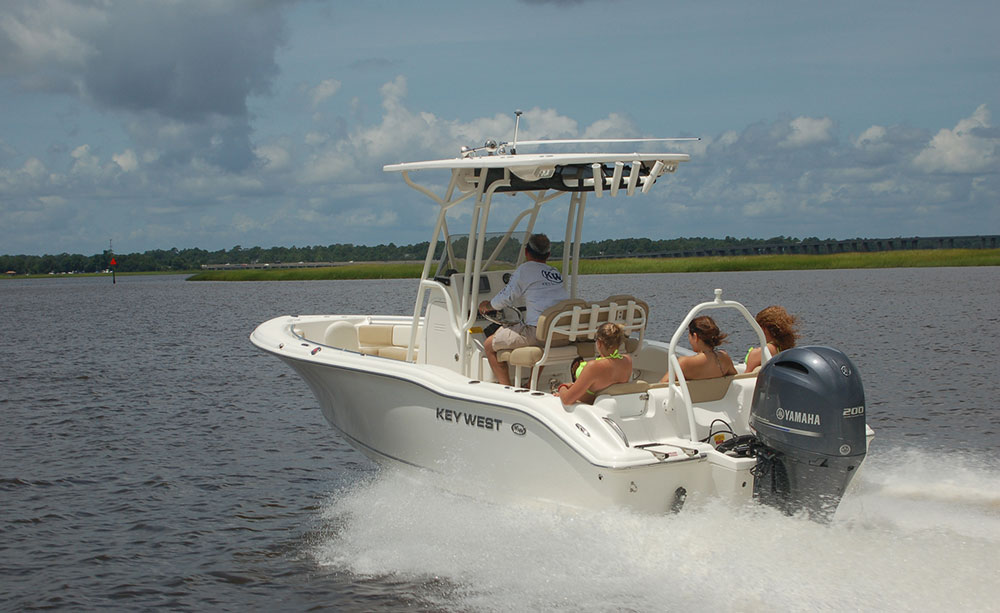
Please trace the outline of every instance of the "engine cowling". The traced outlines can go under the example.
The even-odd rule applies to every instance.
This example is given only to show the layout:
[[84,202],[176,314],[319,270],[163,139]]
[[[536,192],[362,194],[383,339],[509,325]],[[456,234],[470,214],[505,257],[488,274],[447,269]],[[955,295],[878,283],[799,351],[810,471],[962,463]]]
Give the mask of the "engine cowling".
[[760,501],[778,508],[789,514],[804,510],[812,517],[825,520],[832,517],[846,489],[866,454],[866,426],[864,390],[859,373],[848,357],[834,348],[822,346],[804,346],[783,351],[769,361],[759,372],[748,423],[764,449],[758,449],[753,495]]

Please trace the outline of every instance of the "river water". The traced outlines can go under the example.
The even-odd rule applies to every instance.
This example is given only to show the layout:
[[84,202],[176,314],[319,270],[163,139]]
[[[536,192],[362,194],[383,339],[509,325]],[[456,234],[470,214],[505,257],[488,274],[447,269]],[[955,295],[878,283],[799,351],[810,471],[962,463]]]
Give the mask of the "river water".
[[[286,366],[251,347],[247,337],[257,323],[279,314],[412,312],[413,280],[308,282],[192,283],[177,277],[68,278],[0,281],[2,364],[0,379],[0,609],[343,610],[471,611],[661,611],[687,607],[735,608],[747,611],[840,611],[995,610],[1000,598],[1000,408],[995,350],[1000,338],[1000,267],[850,271],[584,276],[581,295],[595,299],[631,292],[652,304],[651,337],[667,338],[692,304],[709,299],[717,286],[753,311],[780,303],[802,319],[803,344],[830,344],[850,355],[863,376],[874,440],[865,465],[830,526],[780,516],[769,509],[713,506],[658,518],[614,510],[584,513],[531,505],[502,505],[449,495],[428,481],[378,469],[338,438],[324,420],[306,386]],[[750,337],[734,333],[728,348],[741,355]]]

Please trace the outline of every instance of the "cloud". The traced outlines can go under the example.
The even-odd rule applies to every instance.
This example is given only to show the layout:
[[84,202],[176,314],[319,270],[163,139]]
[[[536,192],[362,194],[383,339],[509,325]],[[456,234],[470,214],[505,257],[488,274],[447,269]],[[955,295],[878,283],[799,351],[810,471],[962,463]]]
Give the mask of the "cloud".
[[285,34],[279,3],[247,3],[236,0],[149,2],[138,3],[125,0],[98,2],[62,0],[12,0],[0,21],[0,47],[6,51],[3,72],[18,77],[24,87],[56,91],[78,91],[100,108],[148,111],[173,119],[200,119],[210,114],[241,116],[246,114],[246,97],[266,92],[278,71],[273,52],[284,42]]
[[100,159],[96,156],[91,154],[90,149],[88,145],[81,145],[72,151],[71,156],[74,160],[71,173],[78,175],[83,175],[94,176],[100,173],[101,169]]
[[165,119],[148,113],[136,114],[125,126],[131,139],[143,150],[147,158],[155,159],[158,163],[170,166],[205,163],[217,166],[227,171],[238,172],[247,169],[255,158],[251,141],[251,127],[247,118],[228,118],[214,114],[198,121],[188,121]]
[[83,82],[86,93],[100,106],[146,112],[181,121],[201,121],[209,116],[244,117],[247,111],[246,102],[249,95],[268,93],[272,78],[279,72],[273,55],[285,38],[278,5],[221,0],[210,2],[180,0],[167,3],[116,2],[106,14],[107,26],[91,43],[93,50],[84,65]]
[[[61,251],[100,252],[110,234],[124,250],[194,246],[215,249],[233,245],[374,244],[392,241],[401,244],[426,241],[436,205],[404,185],[397,173],[383,173],[384,163],[454,157],[463,145],[479,145],[487,138],[506,140],[512,137],[514,118],[508,113],[457,118],[424,111],[408,100],[408,80],[401,75],[381,85],[379,115],[371,122],[358,115],[320,124],[302,122],[302,130],[249,140],[250,127],[214,113],[199,120],[164,119],[151,111],[133,113],[126,127],[134,145],[109,149],[83,142],[0,166],[0,228],[17,228],[0,233],[5,252]],[[997,130],[990,125],[988,108],[983,106],[952,128],[933,134],[907,126],[869,126],[850,138],[838,142],[833,118],[789,117],[724,131],[697,142],[655,145],[691,153],[693,159],[662,179],[648,196],[588,201],[585,240],[613,237],[738,236],[808,236],[833,237],[961,234],[996,225],[1000,186],[996,162]],[[627,114],[615,113],[584,123],[553,108],[533,107],[522,114],[520,139],[642,136]],[[244,138],[248,159],[240,169],[221,164],[229,138]],[[448,176],[427,171],[414,177],[442,194]],[[966,172],[929,172],[921,158],[932,154],[938,169],[948,159]],[[540,222],[547,226],[565,222],[565,212],[544,209]],[[491,219],[500,223],[511,210],[498,206]],[[969,161],[968,150],[975,151],[994,165]]]
[[[31,157],[26,160],[20,168],[0,168],[0,222],[5,213],[34,208],[41,198],[52,196],[57,190],[47,168],[43,162],[37,158]],[[1,227],[13,229],[18,227],[14,225],[2,225]],[[13,242],[17,236],[10,236],[7,241],[0,242]]]
[[255,155],[263,164],[264,169],[271,171],[279,171],[284,170],[290,167],[292,162],[291,154],[286,145],[276,143],[268,145],[262,145],[255,150]]
[[133,135],[182,128],[188,136],[160,146],[166,161],[192,157],[207,145],[211,152],[201,158],[230,170],[245,169],[253,159],[247,101],[250,96],[267,94],[278,71],[274,53],[284,44],[286,36],[282,10],[284,2],[243,2],[239,0],[172,0],[168,2],[135,2],[128,0],[10,0],[0,20],[0,49],[5,60],[0,64],[0,73],[14,78],[24,91],[59,92],[76,96],[98,110],[130,114],[145,127],[131,130]]
[[886,141],[887,131],[885,127],[876,125],[870,127],[855,139],[854,143],[857,148],[861,149],[882,147],[886,145]]
[[858,163],[872,169],[888,165],[900,164],[906,161],[927,145],[928,135],[923,131],[905,126],[883,126],[875,125],[865,129],[862,133],[852,140],[853,150],[847,153]]
[[311,105],[314,109],[324,101],[337,93],[341,87],[341,82],[334,79],[327,79],[322,81],[316,86],[310,90],[310,97]]
[[[716,138],[705,138],[703,150],[664,184],[665,201],[692,204],[698,224],[687,224],[713,236],[773,236],[780,235],[833,237],[973,234],[1000,221],[996,204],[1000,199],[1000,177],[995,171],[995,141],[983,106],[954,130],[966,147],[973,141],[988,160],[993,155],[993,165],[978,164],[979,171],[961,175],[931,174],[912,162],[929,149],[939,153],[938,142],[952,143],[949,129],[932,138],[925,132],[908,126],[870,126],[842,145],[831,135],[832,121],[782,120],[751,125],[739,133],[729,131]],[[678,226],[678,217],[665,207],[653,209],[647,219],[649,227],[670,226],[677,236],[692,235]]]
[[543,109],[536,107],[525,112],[522,118],[524,131],[520,138],[529,139],[542,139],[573,138],[580,137],[579,129],[577,121],[559,113],[554,109]]
[[338,221],[344,225],[349,226],[380,227],[384,228],[393,226],[397,223],[399,218],[397,213],[393,211],[388,211],[378,214],[377,212],[368,210],[369,211],[350,211],[342,215],[338,216]]
[[23,88],[34,91],[71,92],[79,90],[78,74],[87,60],[95,54],[93,40],[106,25],[106,11],[93,3],[77,2],[70,0],[8,0],[0,17],[0,57],[5,58],[0,64],[0,74],[17,78]]
[[928,172],[972,173],[991,172],[996,173],[1000,168],[1000,134],[990,126],[991,114],[984,103],[978,107],[970,117],[960,120],[954,129],[941,129],[922,151],[914,157],[913,164],[919,168]]
[[349,149],[342,147],[336,147],[320,151],[310,158],[299,176],[300,180],[307,184],[327,184],[339,181],[350,181],[356,179],[358,171],[353,155]]
[[780,142],[778,146],[793,148],[802,147],[831,142],[833,138],[832,134],[834,126],[833,120],[826,118],[798,117],[788,124],[789,131],[787,136]]
[[112,160],[124,171],[128,172],[136,170],[138,167],[138,160],[136,154],[130,149],[129,149],[120,154],[113,155]]
[[581,135],[582,138],[628,138],[640,136],[634,123],[629,119],[623,115],[616,113],[611,113],[607,118],[598,120],[586,128]]

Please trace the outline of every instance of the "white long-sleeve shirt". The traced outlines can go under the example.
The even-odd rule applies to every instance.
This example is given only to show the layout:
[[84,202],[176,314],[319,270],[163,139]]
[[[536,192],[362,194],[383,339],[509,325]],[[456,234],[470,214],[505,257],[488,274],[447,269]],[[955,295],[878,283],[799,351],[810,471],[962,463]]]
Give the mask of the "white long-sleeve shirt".
[[541,314],[548,307],[568,298],[560,271],[545,263],[530,260],[525,262],[515,270],[506,286],[491,299],[490,303],[495,310],[513,305],[518,298],[523,297],[526,305],[525,324],[535,327]]

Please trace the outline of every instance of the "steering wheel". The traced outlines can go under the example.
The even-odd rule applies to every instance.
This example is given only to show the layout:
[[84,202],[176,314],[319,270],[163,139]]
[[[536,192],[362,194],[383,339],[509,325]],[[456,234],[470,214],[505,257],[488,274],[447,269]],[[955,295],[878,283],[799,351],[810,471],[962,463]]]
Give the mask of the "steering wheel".
[[491,310],[480,314],[486,319],[491,322],[500,326],[509,326],[523,323],[523,313],[518,309],[511,307],[505,307],[498,310]]
[[458,272],[456,269],[450,268],[445,270],[442,275],[435,276],[434,280],[443,284],[443,285],[450,286],[451,282],[450,276]]

